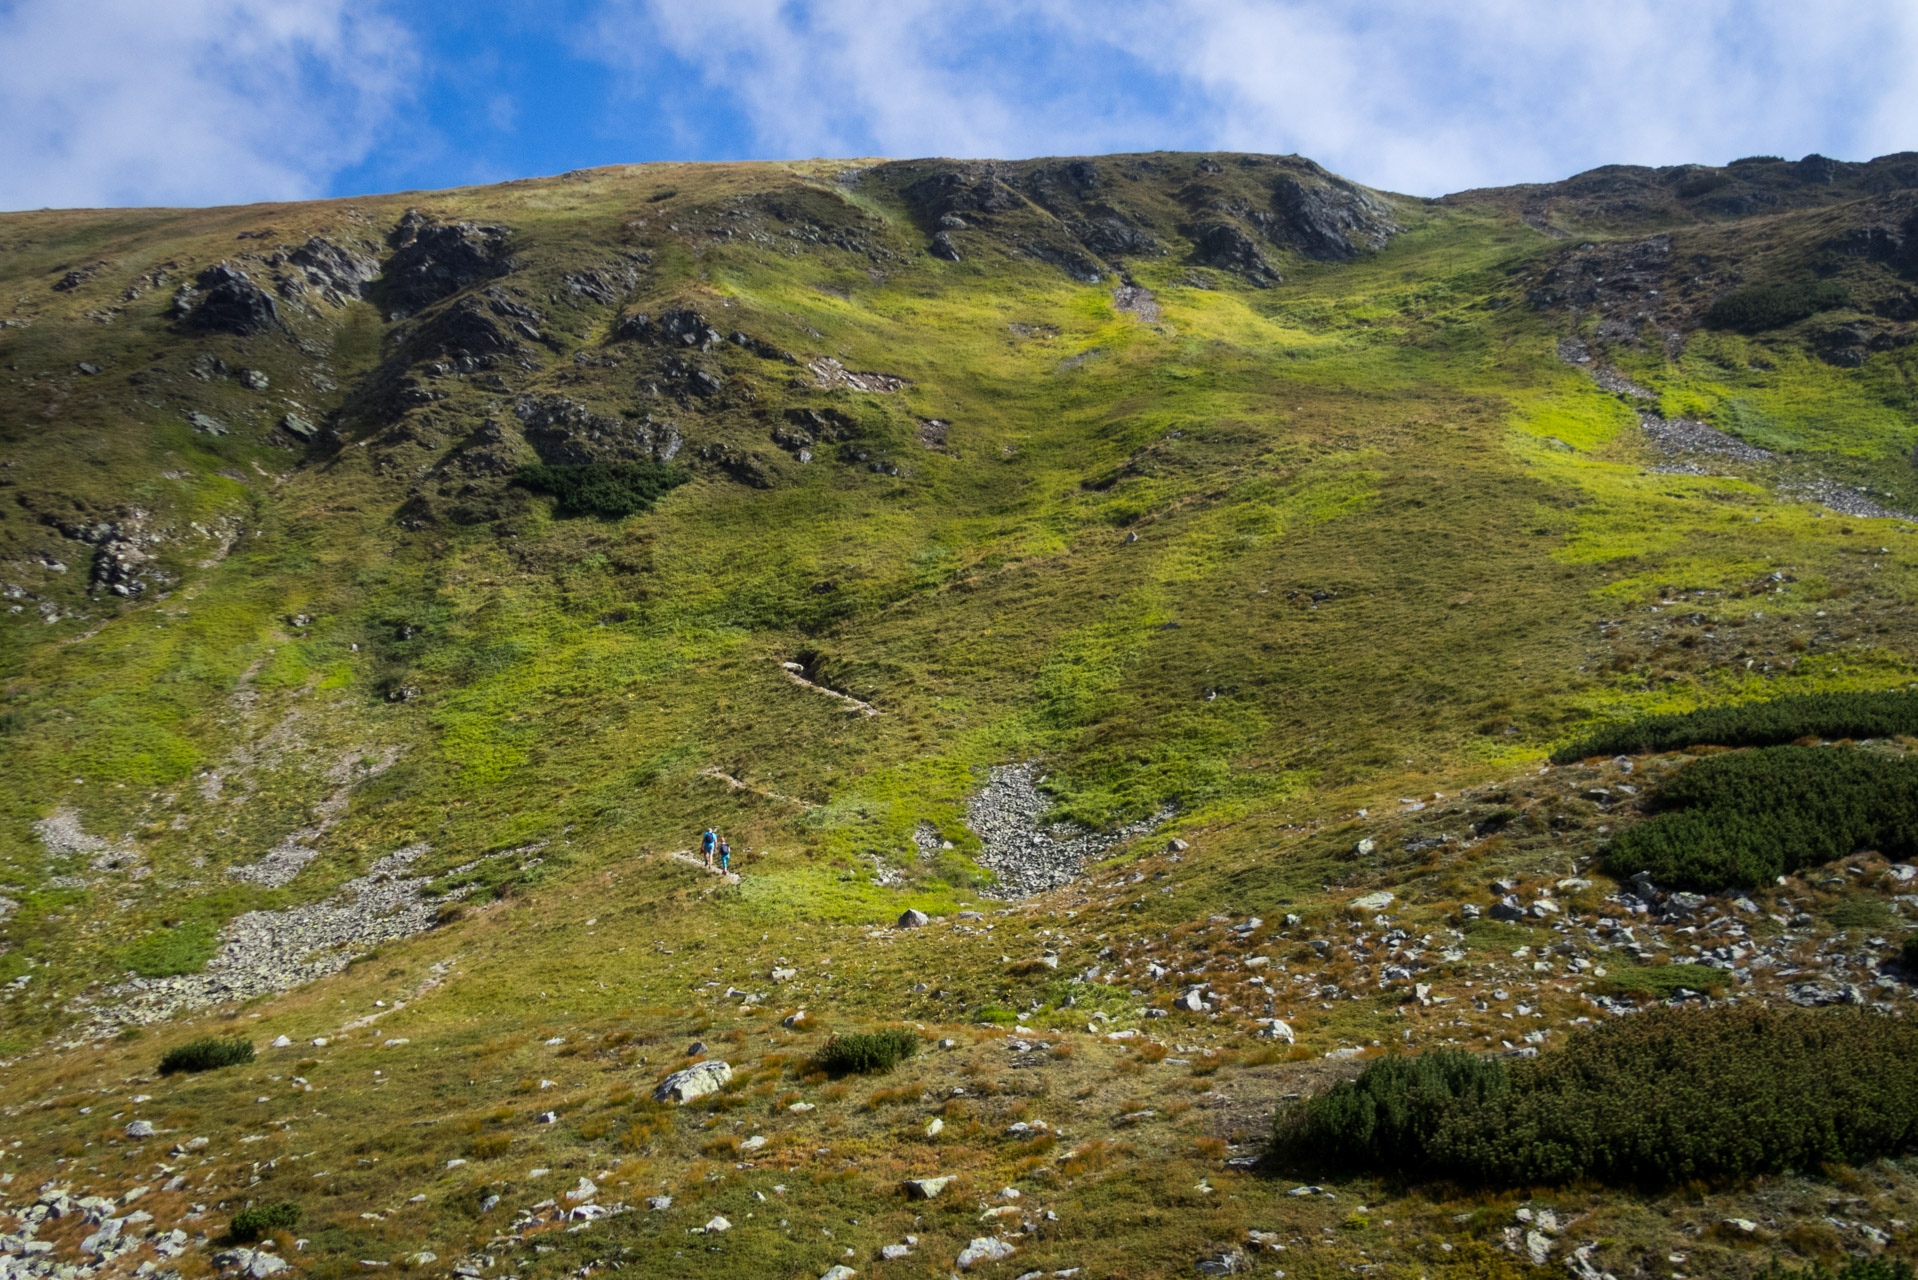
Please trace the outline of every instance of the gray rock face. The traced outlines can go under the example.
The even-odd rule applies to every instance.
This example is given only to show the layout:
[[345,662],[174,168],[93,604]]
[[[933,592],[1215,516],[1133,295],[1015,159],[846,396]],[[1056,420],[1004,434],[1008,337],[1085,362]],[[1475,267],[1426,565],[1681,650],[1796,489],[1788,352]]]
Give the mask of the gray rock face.
[[916,909],[908,909],[901,915],[896,923],[896,927],[903,928],[916,928],[923,927],[930,923],[930,918],[923,912]]
[[1233,271],[1257,287],[1265,288],[1282,282],[1282,277],[1264,257],[1255,241],[1236,225],[1225,221],[1211,221],[1199,225],[1191,232],[1194,244],[1193,261],[1198,264]]
[[196,282],[200,295],[197,304],[187,313],[186,322],[192,328],[241,336],[257,336],[275,328],[279,320],[278,308],[272,296],[259,286],[244,272],[224,261],[201,272]]
[[931,1199],[939,1196],[954,1179],[950,1176],[906,1180],[903,1185],[910,1198]]
[[673,1073],[665,1078],[654,1091],[653,1096],[656,1101],[670,1101],[683,1103],[714,1092],[730,1081],[733,1073],[731,1067],[723,1061],[709,1060]]
[[408,210],[391,238],[395,249],[384,272],[392,303],[408,311],[417,310],[483,281],[507,273],[512,265],[507,249],[508,228],[464,222],[444,224],[431,221],[416,210]]
[[365,287],[380,276],[379,262],[371,255],[316,235],[288,255],[288,262],[299,270],[305,282],[336,305],[361,297]]
[[1357,256],[1360,251],[1382,249],[1399,228],[1385,202],[1353,185],[1334,178],[1324,184],[1308,184],[1287,175],[1274,184],[1273,207],[1280,223],[1276,236],[1305,257],[1323,261],[1345,261]]
[[631,423],[595,413],[583,405],[562,396],[523,396],[513,407],[526,440],[543,462],[554,465],[572,465],[609,461],[670,461],[679,451],[684,440],[670,423]]
[[1170,816],[1170,811],[1102,834],[1065,824],[1040,826],[1051,803],[1037,789],[1033,764],[993,767],[986,787],[968,801],[968,825],[984,843],[978,861],[998,875],[1000,896],[1018,899],[1061,886],[1077,877],[1088,860],[1097,858],[1118,843],[1149,831]]

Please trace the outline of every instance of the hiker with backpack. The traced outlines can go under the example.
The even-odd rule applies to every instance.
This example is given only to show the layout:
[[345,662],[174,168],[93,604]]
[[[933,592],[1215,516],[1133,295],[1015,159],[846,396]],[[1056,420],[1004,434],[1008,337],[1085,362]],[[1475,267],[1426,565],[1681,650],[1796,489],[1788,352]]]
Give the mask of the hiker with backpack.
[[719,842],[720,867],[721,873],[728,873],[730,861],[730,844],[722,837]]
[[715,830],[709,827],[703,833],[701,839],[701,846],[706,868],[710,871],[714,869],[714,859],[716,848],[720,842],[720,838]]

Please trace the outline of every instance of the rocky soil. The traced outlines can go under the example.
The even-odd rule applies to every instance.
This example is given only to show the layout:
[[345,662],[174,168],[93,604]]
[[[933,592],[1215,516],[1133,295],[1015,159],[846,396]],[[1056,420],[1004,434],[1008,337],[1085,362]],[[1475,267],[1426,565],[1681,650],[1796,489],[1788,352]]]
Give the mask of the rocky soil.
[[1046,824],[1043,819],[1053,803],[1038,790],[1034,763],[992,767],[987,785],[968,801],[968,826],[984,842],[978,861],[998,875],[996,896],[1017,899],[1056,888],[1078,877],[1087,862],[1097,860],[1113,847],[1156,828],[1172,815],[1168,812],[1106,832],[1094,832],[1069,824]]
[[[407,873],[431,847],[420,843],[380,858],[364,875],[349,881],[330,899],[277,911],[253,911],[238,916],[222,931],[220,949],[202,973],[156,978],[134,978],[106,990],[100,997],[79,996],[68,1009],[86,1019],[79,1040],[101,1039],[123,1026],[158,1023],[189,1011],[291,989],[344,969],[358,955],[384,942],[422,933],[434,926],[443,907],[471,892],[465,887],[436,898],[424,892],[432,877]],[[454,875],[477,866],[477,862],[453,870]]]

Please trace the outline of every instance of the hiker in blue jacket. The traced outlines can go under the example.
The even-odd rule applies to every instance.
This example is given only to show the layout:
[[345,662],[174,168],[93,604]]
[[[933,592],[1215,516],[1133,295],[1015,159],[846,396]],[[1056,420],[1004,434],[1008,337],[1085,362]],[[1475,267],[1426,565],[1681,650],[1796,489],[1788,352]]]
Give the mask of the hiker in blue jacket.
[[705,864],[708,870],[714,869],[714,856],[719,840],[717,832],[709,827],[702,833],[701,844]]

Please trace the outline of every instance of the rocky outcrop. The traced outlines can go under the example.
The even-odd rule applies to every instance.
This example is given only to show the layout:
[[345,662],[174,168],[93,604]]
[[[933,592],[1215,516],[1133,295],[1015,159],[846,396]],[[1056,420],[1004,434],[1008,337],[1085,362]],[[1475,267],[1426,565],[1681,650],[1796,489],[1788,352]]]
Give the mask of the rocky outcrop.
[[1195,263],[1234,272],[1255,286],[1263,288],[1282,282],[1282,276],[1264,257],[1257,244],[1246,232],[1232,222],[1217,220],[1200,223],[1191,231],[1194,248],[1192,259]]
[[522,396],[513,407],[525,439],[543,462],[555,465],[578,465],[594,462],[629,461],[668,462],[675,457],[684,441],[671,422],[655,422],[649,417],[636,423],[598,414],[578,402],[559,396]]
[[204,331],[243,336],[256,336],[273,330],[279,324],[279,311],[273,297],[253,281],[249,275],[225,261],[203,270],[196,279],[196,286],[176,297],[175,310],[183,312],[187,327]]
[[547,342],[539,326],[545,319],[543,312],[495,286],[478,295],[462,298],[433,314],[407,338],[404,359],[388,363],[387,378],[396,378],[408,362],[423,364],[426,372],[439,375],[455,372],[466,374],[503,367],[538,368],[531,344]]
[[1287,174],[1278,179],[1273,190],[1273,210],[1277,220],[1267,232],[1269,238],[1317,261],[1344,261],[1356,257],[1361,251],[1382,249],[1400,228],[1384,201],[1353,184],[1336,179],[1320,184],[1309,184]]
[[390,240],[395,250],[386,263],[384,274],[389,301],[400,310],[412,312],[513,269],[508,251],[509,229],[470,222],[440,223],[429,220],[417,210],[408,210]]
[[303,283],[305,287],[318,292],[333,305],[342,305],[347,301],[360,298],[366,287],[380,276],[380,265],[373,255],[319,236],[314,236],[287,255],[286,263],[297,271],[297,275],[289,273],[289,283]]

